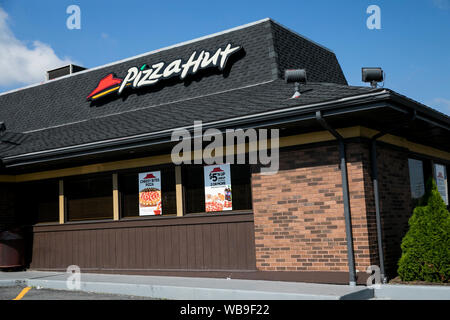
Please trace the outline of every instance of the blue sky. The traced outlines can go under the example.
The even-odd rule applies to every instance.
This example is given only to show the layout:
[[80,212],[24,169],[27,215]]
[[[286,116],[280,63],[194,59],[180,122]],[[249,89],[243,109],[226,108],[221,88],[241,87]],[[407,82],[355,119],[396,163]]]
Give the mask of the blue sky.
[[[105,64],[173,44],[227,29],[268,17],[329,48],[336,54],[350,85],[366,85],[361,82],[361,66],[381,66],[386,73],[385,86],[445,113],[450,115],[450,0],[385,1],[375,0],[336,1],[332,0],[302,1],[241,1],[230,0],[226,1],[143,1],[131,0],[123,1],[7,0],[2,0],[0,6],[0,92],[25,86],[43,80],[44,72],[38,69],[71,61],[89,68]],[[74,3],[81,8],[81,30],[69,30],[66,26],[67,17],[66,8]],[[368,5],[378,5],[381,10],[381,30],[369,30],[365,23],[369,16],[366,12]],[[14,66],[19,62],[28,66],[28,73]],[[2,52],[17,52],[8,58],[2,58]]]

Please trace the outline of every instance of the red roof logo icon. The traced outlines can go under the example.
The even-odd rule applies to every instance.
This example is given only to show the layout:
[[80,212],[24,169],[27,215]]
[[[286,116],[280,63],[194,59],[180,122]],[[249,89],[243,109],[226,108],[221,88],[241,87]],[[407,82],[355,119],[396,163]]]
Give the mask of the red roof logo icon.
[[143,179],[152,179],[156,178],[153,174],[149,173],[151,174],[147,174]]
[[212,173],[219,172],[223,172],[223,170],[218,167],[214,168],[211,172]]
[[92,100],[92,97],[97,94],[113,86],[121,84],[123,80],[118,78],[114,78],[113,74],[108,74],[108,75],[101,79],[98,84],[96,88],[87,96],[87,100]]

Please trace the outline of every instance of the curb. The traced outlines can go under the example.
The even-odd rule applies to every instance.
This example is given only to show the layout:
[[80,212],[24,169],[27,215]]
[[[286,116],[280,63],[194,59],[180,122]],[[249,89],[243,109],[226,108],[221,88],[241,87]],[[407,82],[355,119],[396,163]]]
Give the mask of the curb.
[[24,279],[22,280],[0,280],[0,286],[11,286],[22,285],[57,290],[86,292],[146,297],[158,299],[183,300],[366,300],[374,297],[374,291],[371,289],[364,289],[341,296],[337,295],[331,295],[300,293],[274,292],[233,289],[210,288],[179,286],[122,283],[81,281],[81,286],[79,290],[68,290],[65,280]]
[[[157,285],[146,285],[104,282],[86,282],[82,281],[80,290],[76,291],[113,294],[135,296],[148,297],[158,299],[189,300],[338,300],[342,297],[330,295],[315,295],[296,293],[282,293],[246,290],[186,287],[167,286]],[[66,286],[66,281],[56,280],[31,280],[27,281],[29,286],[58,290],[68,290]]]
[[16,280],[0,280],[0,287],[10,287],[20,285],[22,284],[22,281]]
[[374,292],[375,298],[385,298],[397,300],[450,300],[450,286],[432,286],[410,285],[382,285],[378,288],[375,288]]

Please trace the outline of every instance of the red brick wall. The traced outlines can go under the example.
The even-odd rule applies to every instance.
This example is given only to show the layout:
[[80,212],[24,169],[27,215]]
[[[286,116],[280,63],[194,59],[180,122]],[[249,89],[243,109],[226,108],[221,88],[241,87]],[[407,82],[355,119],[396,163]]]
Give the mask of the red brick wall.
[[[337,143],[333,142],[326,145],[280,151],[280,171],[275,175],[262,175],[255,172],[252,177],[252,190],[254,207],[255,233],[257,268],[261,270],[288,271],[348,271],[347,262],[347,251],[342,193],[341,176]],[[359,271],[364,271],[372,262],[370,251],[368,220],[366,215],[365,186],[365,178],[368,173],[364,159],[368,159],[368,148],[359,143],[349,143],[347,147],[347,162],[356,267]]]
[[[341,181],[337,142],[324,145],[285,150],[280,150],[280,170],[275,176],[264,176],[258,173],[252,173],[252,192],[254,200],[254,214],[257,269],[275,271],[348,271],[347,262],[347,251]],[[408,229],[408,221],[412,214],[413,206],[410,191],[408,162],[409,150],[377,142],[380,206],[386,272],[389,278],[396,277],[397,264],[401,254],[401,242]],[[364,272],[369,265],[379,265],[377,234],[369,141],[361,140],[347,143],[346,150],[355,261],[357,271]]]
[[348,144],[346,153],[347,159],[348,175],[350,195],[350,201],[354,249],[356,269],[361,272],[365,272],[369,265],[379,265],[378,257],[376,219],[373,190],[373,183],[371,177],[370,148],[368,142],[364,140],[363,142]]

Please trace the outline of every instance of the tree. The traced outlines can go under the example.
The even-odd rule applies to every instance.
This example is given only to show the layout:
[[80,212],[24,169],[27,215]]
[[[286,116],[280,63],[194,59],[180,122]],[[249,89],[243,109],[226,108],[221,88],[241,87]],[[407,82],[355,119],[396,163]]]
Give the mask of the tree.
[[409,230],[403,239],[401,244],[402,254],[398,264],[398,274],[403,281],[412,281],[416,280],[434,282],[449,282],[450,278],[450,215],[433,179],[430,179],[427,183],[427,191],[419,205],[414,209],[413,214],[409,220]]

